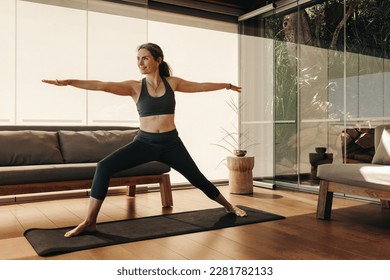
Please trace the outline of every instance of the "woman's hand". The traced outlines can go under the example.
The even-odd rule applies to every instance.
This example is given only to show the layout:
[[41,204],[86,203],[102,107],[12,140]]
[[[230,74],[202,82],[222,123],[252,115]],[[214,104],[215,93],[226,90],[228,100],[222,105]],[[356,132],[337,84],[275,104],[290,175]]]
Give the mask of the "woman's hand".
[[230,84],[229,83],[229,87],[226,89],[231,90],[232,90],[240,93],[242,88],[241,87]]
[[237,92],[241,92],[241,87],[233,85],[229,83],[212,83],[204,82],[202,83],[187,81],[177,77],[169,77],[168,80],[174,91],[186,92],[190,93],[195,92],[206,92],[220,90],[224,89],[228,90],[232,90]]
[[70,81],[68,80],[44,80],[46,79],[42,80],[42,82],[55,85],[58,86],[66,86],[70,84]]

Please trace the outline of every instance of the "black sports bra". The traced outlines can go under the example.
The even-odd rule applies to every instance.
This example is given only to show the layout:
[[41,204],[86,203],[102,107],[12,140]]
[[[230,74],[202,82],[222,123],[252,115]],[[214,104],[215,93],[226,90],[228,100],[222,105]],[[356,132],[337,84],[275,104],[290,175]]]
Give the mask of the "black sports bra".
[[156,115],[174,114],[175,108],[175,97],[174,93],[167,80],[163,77],[161,77],[163,82],[165,86],[165,94],[159,97],[152,97],[149,93],[147,89],[146,78],[142,79],[142,84],[141,91],[140,95],[136,104],[138,112],[140,117],[144,117]]

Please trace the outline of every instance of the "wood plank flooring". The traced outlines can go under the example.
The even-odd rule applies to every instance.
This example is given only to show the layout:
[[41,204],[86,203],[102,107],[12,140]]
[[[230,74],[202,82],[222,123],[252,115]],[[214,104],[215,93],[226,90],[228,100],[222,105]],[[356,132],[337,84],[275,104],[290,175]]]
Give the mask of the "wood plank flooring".
[[[46,259],[101,260],[233,260],[356,260],[390,260],[390,209],[384,209],[378,204],[343,198],[335,198],[332,221],[317,220],[315,216],[317,195],[284,189],[269,190],[256,187],[253,195],[230,195],[227,186],[221,186],[220,190],[232,203],[239,204],[285,216],[287,219],[275,221],[197,233],[117,245],[49,257]],[[33,227],[61,227],[77,225],[85,215],[88,198],[71,198],[69,199],[58,199],[0,206],[0,260],[43,259],[37,255],[23,235],[24,230]],[[99,222],[170,213],[217,207],[216,203],[208,199],[198,189],[173,190],[174,208],[161,209],[160,194],[156,192],[138,194],[133,198],[122,195],[108,196],[103,206],[99,218]]]

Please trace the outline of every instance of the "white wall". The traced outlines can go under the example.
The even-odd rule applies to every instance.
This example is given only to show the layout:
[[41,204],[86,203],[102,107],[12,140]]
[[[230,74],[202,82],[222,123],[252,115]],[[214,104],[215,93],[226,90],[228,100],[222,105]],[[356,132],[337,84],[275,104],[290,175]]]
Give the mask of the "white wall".
[[[175,16],[175,22],[184,22],[190,18],[194,26],[205,25],[205,20],[175,15],[167,13],[150,12],[149,16],[148,29],[148,40],[159,44],[165,52],[165,60],[172,66],[173,74],[187,80],[197,81],[230,83],[237,84],[238,80],[238,34],[213,30],[204,27],[195,27],[170,23]],[[238,93],[223,90],[214,92],[202,93],[176,93],[176,124],[181,137],[195,161],[206,175],[212,179],[226,179],[228,175],[225,162],[220,163],[230,153],[212,144],[218,144],[223,136],[222,128],[231,129],[232,126],[237,127],[238,115],[231,110],[226,102],[231,97],[237,99]],[[208,25],[213,27],[213,22],[209,21]],[[160,21],[153,21],[157,16]],[[177,175],[177,180],[181,181],[180,176]]]
[[16,87],[15,93],[16,99],[15,117],[14,123],[26,125],[39,124],[86,124],[85,110],[86,106],[86,93],[73,88],[55,88],[42,83],[41,79],[59,79],[71,77],[86,78],[87,71],[86,58],[86,50],[87,44],[85,37],[87,33],[86,12],[81,10],[45,5],[22,1],[18,1],[16,12]]
[[4,0],[0,2],[0,38],[2,38],[0,46],[0,88],[0,123],[11,123],[15,118],[15,72],[16,68],[15,61],[16,46],[15,31],[15,14],[16,6],[14,0]]
[[[90,92],[70,87],[56,87],[41,83],[41,79],[62,79],[71,78],[108,80],[117,81],[142,78],[136,65],[137,46],[148,41],[159,44],[164,49],[166,61],[172,66],[175,75],[188,80],[234,83],[238,84],[238,43],[237,26],[233,24],[182,16],[103,1],[90,1],[89,7],[90,11],[77,7],[64,7],[17,0],[2,0],[0,4],[0,26],[0,35],[5,43],[0,46],[1,63],[0,70],[0,124],[33,125],[138,125],[138,117],[135,106],[130,98],[115,96],[100,92]],[[181,137],[201,169],[209,179],[227,179],[227,167],[220,163],[229,153],[214,145],[223,137],[222,128],[237,127],[237,115],[232,112],[226,102],[231,97],[236,99],[238,94],[222,90],[217,92],[192,94],[177,93],[177,110],[176,123]],[[186,181],[178,174],[172,171],[172,181],[176,183]]]

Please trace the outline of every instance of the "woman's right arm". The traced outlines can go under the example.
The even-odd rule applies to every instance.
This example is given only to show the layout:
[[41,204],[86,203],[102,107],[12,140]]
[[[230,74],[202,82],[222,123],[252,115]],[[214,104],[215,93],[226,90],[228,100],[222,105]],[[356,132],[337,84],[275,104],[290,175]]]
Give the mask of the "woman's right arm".
[[96,80],[84,80],[68,79],[66,80],[42,80],[42,82],[59,86],[71,86],[86,90],[101,91],[107,92],[118,95],[127,95],[132,96],[134,92],[134,87],[137,82],[135,81],[113,82],[104,82]]

